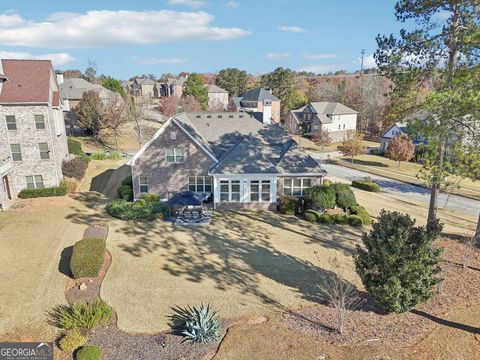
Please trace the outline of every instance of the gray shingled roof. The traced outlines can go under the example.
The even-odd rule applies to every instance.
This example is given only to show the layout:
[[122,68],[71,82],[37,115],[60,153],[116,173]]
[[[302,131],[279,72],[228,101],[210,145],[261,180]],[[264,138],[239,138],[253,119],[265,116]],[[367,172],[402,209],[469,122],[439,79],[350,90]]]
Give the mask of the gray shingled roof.
[[354,114],[358,113],[358,112],[340,103],[336,102],[312,102],[309,104],[317,114],[333,115]]
[[211,84],[208,84],[204,86],[207,87],[208,93],[227,93],[229,92],[215,85]]
[[257,101],[255,102],[262,101],[268,99],[272,101],[281,101],[278,98],[268,91],[262,88],[256,88],[249,91],[242,95],[241,101]]
[[59,84],[59,91],[62,98],[63,99],[78,100],[82,99],[83,94],[87,91],[92,90],[96,91],[101,99],[105,99],[112,98],[116,97],[116,93],[109,90],[98,84],[93,84],[83,79],[79,78],[66,78],[63,83]]

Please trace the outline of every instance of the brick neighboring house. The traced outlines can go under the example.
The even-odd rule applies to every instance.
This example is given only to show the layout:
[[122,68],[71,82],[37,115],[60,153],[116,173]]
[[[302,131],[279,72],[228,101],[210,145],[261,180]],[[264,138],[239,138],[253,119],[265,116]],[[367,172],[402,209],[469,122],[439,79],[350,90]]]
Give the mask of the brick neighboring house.
[[204,86],[208,89],[208,103],[209,107],[221,107],[224,109],[226,109],[228,105],[229,101],[229,96],[228,91],[225,90],[215,85],[209,84]]
[[312,102],[296,110],[291,110],[288,115],[286,121],[286,126],[293,131],[299,130],[304,135],[310,135],[318,131],[328,131],[333,142],[337,142],[345,140],[348,132],[353,130],[356,131],[357,118],[358,112],[340,103],[332,102]]
[[68,155],[68,151],[61,99],[55,74],[50,60],[0,60],[0,136],[1,140],[0,145],[0,209],[6,209],[22,189],[58,186],[63,178],[61,168],[62,162]]
[[271,123],[270,119],[241,112],[229,112],[217,113],[202,112],[176,114],[168,120],[129,162],[132,168],[134,198],[138,199],[147,193],[159,194],[165,201],[178,192],[188,190],[203,194],[213,194],[214,208],[236,208],[240,207],[261,208],[275,208],[280,195],[302,195],[304,189],[315,184],[322,183],[326,173],[316,160],[306,154],[279,124]]
[[229,104],[229,107],[235,109],[235,111],[242,111],[254,113],[264,113],[265,104],[271,113],[271,120],[276,123],[280,123],[280,119],[281,103],[280,99],[273,95],[271,91],[261,88],[256,88],[247,92],[239,97],[232,97]]

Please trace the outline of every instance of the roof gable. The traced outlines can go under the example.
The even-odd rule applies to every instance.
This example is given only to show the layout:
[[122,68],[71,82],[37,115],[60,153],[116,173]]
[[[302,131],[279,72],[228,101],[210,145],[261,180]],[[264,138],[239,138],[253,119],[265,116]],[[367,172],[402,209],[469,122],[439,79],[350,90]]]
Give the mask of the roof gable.
[[241,100],[242,101],[251,101],[262,102],[267,99],[268,100],[275,101],[279,101],[281,100],[268,91],[262,88],[256,88],[249,91],[242,95]]

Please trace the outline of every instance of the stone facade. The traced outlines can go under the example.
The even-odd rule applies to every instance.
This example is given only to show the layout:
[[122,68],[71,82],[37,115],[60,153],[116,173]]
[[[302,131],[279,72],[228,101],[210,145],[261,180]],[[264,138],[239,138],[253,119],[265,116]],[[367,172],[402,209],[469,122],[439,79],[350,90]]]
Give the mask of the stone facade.
[[[141,198],[144,194],[140,192],[140,186],[139,177],[146,177],[148,180],[148,193],[159,194],[162,199],[167,199],[176,192],[188,190],[188,176],[208,176],[208,171],[213,162],[212,158],[207,155],[187,134],[174,123],[171,123],[150,145],[135,162],[134,166],[132,166],[132,175],[134,194],[135,199]],[[183,150],[185,159],[183,163],[168,163],[166,160],[165,150],[174,148],[178,148]],[[172,140],[171,132],[176,132],[176,139]]]

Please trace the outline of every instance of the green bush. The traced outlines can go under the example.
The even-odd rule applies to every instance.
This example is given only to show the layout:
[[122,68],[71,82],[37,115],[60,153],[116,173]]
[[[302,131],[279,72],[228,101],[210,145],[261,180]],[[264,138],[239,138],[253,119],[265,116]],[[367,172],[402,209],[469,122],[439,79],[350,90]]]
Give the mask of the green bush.
[[118,160],[122,159],[122,154],[118,151],[114,151],[109,154],[111,155],[108,155],[108,159],[114,160]]
[[338,224],[346,224],[348,221],[348,216],[346,214],[342,213],[338,213],[333,215],[335,223]]
[[90,158],[93,160],[106,160],[107,158],[107,154],[104,152],[97,152],[90,155]]
[[336,183],[332,185],[332,186],[335,192],[336,198],[336,203],[337,205],[345,210],[351,208],[357,204],[356,198],[349,184]]
[[305,220],[309,221],[310,222],[318,222],[321,215],[318,211],[310,209],[307,209],[304,214]]
[[121,185],[127,185],[131,187],[133,187],[133,181],[131,176],[128,176],[130,177],[127,177],[122,181]]
[[100,347],[96,346],[84,346],[78,350],[76,356],[76,360],[101,360],[102,354]]
[[64,160],[62,163],[62,171],[63,175],[68,177],[78,179],[76,180],[81,180],[84,178],[88,164],[83,158],[79,157],[75,157],[68,160]]
[[348,217],[348,221],[349,225],[353,226],[354,227],[361,227],[363,224],[362,220],[359,216],[355,215],[351,215],[349,216]]
[[60,339],[58,342],[58,344],[61,350],[68,353],[71,353],[84,344],[86,340],[85,336],[82,334],[80,330],[76,329],[72,329],[64,334]]
[[101,269],[104,261],[105,250],[106,248],[105,240],[97,238],[86,238],[75,243],[73,247],[73,252],[70,261],[70,268],[74,278],[91,277],[96,277]]
[[331,180],[325,179],[324,178],[323,183],[322,185],[327,186],[329,186],[333,184],[333,182]]
[[160,195],[156,194],[145,194],[142,199],[146,202],[144,203],[151,203],[160,201]]
[[106,210],[110,216],[124,220],[153,220],[159,218],[164,218],[168,215],[169,209],[167,205],[159,201],[153,202],[138,202],[134,203],[119,199],[107,204]]
[[336,197],[335,192],[332,186],[316,185],[311,187],[304,190],[304,198],[308,208],[316,210],[322,210],[332,208],[336,205]]
[[68,146],[68,150],[69,154],[80,156],[84,156],[85,155],[82,149],[81,143],[79,141],[71,139],[68,139],[67,142]]
[[351,213],[354,215],[356,215],[361,218],[363,225],[371,225],[372,223],[372,219],[370,215],[367,210],[363,207],[359,205],[358,205],[351,208]]
[[441,268],[440,264],[442,250],[432,245],[440,233],[442,226],[437,222],[426,226],[415,226],[415,221],[409,215],[398,212],[389,212],[382,210],[377,222],[373,226],[372,230],[362,236],[363,246],[357,246],[357,251],[355,257],[356,270],[364,286],[373,299],[388,312],[406,312],[435,296],[440,279]]
[[185,337],[184,341],[189,341],[193,343],[206,343],[218,340],[220,336],[220,323],[217,315],[215,311],[213,311],[210,305],[205,306],[202,304],[198,307],[189,307],[185,309],[176,309],[177,314],[172,317],[175,319],[174,324],[175,330]]
[[335,223],[335,217],[331,214],[325,213],[320,216],[318,221],[321,223],[326,224],[331,224]]
[[113,307],[111,307],[102,300],[95,300],[94,302],[88,303],[79,302],[71,305],[61,305],[55,308],[50,314],[51,317],[57,327],[68,330],[73,330],[73,329],[81,331],[92,329],[100,325],[106,325],[114,313]]
[[64,185],[66,184],[61,184],[60,186],[54,187],[34,189],[24,189],[19,192],[18,197],[22,199],[32,198],[45,197],[49,197],[62,196],[66,195],[68,191],[67,186]]
[[366,181],[354,180],[356,181],[352,181],[352,187],[358,188],[366,191],[375,192],[379,192],[381,189],[379,185],[371,181]]
[[280,213],[290,215],[294,215],[298,213],[298,210],[299,200],[297,197],[289,196],[280,196],[279,199],[279,209]]
[[132,186],[128,185],[121,185],[117,190],[118,196],[120,199],[128,201],[132,201],[133,199],[133,190]]

